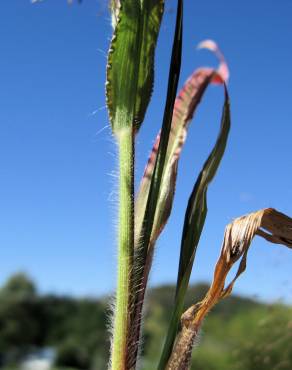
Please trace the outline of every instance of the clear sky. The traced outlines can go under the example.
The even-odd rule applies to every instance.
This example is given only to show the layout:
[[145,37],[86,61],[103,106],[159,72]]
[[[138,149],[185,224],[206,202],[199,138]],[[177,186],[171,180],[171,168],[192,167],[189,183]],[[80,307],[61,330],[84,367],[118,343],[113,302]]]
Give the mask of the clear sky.
[[[115,145],[108,124],[104,93],[106,55],[111,34],[110,18],[105,0],[84,0],[83,5],[67,6],[66,1],[48,0],[32,5],[29,0],[0,1],[0,283],[4,282],[12,273],[20,270],[28,273],[36,280],[42,292],[81,295],[99,295],[112,292],[115,286],[116,254],[117,162]],[[193,270],[192,281],[210,281],[215,262],[219,252],[225,225],[235,217],[264,207],[274,207],[292,216],[292,165],[291,161],[292,113],[291,87],[292,83],[292,4],[290,0],[203,1],[185,0],[185,22],[182,72],[180,86],[191,72],[200,65],[216,65],[216,59],[206,51],[196,51],[196,45],[202,40],[211,38],[217,41],[225,55],[231,71],[230,90],[232,109],[232,127],[228,149],[216,178],[208,190],[209,213]],[[184,213],[189,195],[199,170],[217,135],[223,97],[221,87],[211,87],[194,120],[180,162],[176,196],[171,218],[158,244],[151,279],[152,285],[175,281]],[[292,302],[292,251],[280,246],[271,245],[257,238],[250,251],[247,270],[236,285],[235,292],[250,295],[256,295],[263,299],[283,299]],[[137,139],[137,186],[154,139],[161,123],[176,1],[168,0],[156,56],[157,63],[155,89],[146,119]]]

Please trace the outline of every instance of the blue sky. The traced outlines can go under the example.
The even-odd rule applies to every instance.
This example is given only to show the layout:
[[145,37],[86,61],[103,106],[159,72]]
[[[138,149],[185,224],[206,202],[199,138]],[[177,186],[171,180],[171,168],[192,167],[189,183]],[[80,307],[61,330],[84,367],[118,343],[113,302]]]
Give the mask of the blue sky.
[[[115,144],[108,125],[104,94],[106,55],[111,34],[110,19],[105,1],[85,0],[82,6],[75,5],[68,7],[66,1],[48,0],[32,5],[28,0],[0,2],[0,284],[15,271],[25,271],[35,279],[42,292],[56,292],[60,294],[99,295],[113,292],[115,284],[116,256],[117,159]],[[268,0],[236,2],[230,0],[201,2],[186,0],[183,59],[180,87],[191,72],[200,65],[215,65],[216,59],[206,51],[197,51],[196,46],[202,39],[211,38],[217,41],[225,55],[231,71],[230,90],[232,109],[232,129],[227,151],[217,176],[208,193],[209,214],[199,248],[191,282],[210,281],[220,247],[225,225],[235,217],[265,207],[274,207],[292,216],[291,116],[292,52],[292,4],[290,0]],[[192,125],[180,163],[176,195],[172,216],[158,244],[151,279],[152,285],[175,281],[183,219],[188,197],[199,170],[217,135],[223,95],[221,87],[210,87]],[[281,299],[292,302],[291,250],[256,239],[250,252],[247,271],[236,284],[235,292],[259,297],[266,300]],[[137,140],[137,186],[154,138],[161,124],[176,1],[168,0],[156,56],[156,77],[154,94],[143,126]]]

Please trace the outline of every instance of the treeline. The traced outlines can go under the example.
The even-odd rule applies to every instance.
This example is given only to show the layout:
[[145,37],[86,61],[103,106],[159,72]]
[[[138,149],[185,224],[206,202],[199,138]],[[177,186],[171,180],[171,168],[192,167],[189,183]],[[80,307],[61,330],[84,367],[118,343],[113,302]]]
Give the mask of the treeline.
[[56,350],[56,365],[85,369],[93,368],[105,370],[109,345],[106,327],[107,304],[99,300],[76,299],[51,295],[39,296],[32,281],[22,274],[17,274],[10,279],[0,291],[0,360],[2,366],[16,364],[27,354],[39,348],[51,347]]
[[[27,354],[36,349],[51,347],[56,351],[56,367],[67,368],[103,370],[107,368],[109,341],[108,326],[108,300],[80,299],[50,295],[39,295],[33,282],[22,274],[16,274],[0,289],[0,361],[2,367],[15,365]],[[216,307],[206,320],[200,342],[194,352],[193,361],[193,370],[292,370],[292,308],[279,304],[269,305],[261,304],[252,300],[238,297],[231,297]],[[148,296],[144,318],[145,322],[142,370],[154,370],[159,358],[171,311],[174,290],[174,286],[164,286],[151,290]],[[207,289],[207,285],[201,284],[190,288],[186,303],[187,307],[201,298]]]

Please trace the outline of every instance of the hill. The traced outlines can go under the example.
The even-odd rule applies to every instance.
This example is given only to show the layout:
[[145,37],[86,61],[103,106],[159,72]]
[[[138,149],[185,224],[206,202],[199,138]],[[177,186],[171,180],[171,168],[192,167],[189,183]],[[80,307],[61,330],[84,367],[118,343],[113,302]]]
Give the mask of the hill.
[[[270,370],[275,369],[292,370],[292,308],[279,304],[263,304],[251,299],[233,295],[217,305],[205,320],[199,341],[193,353],[192,370]],[[143,370],[154,370],[160,354],[173,300],[174,287],[170,286],[154,288],[149,295],[145,318],[145,360],[143,364]],[[186,301],[186,308],[202,298],[208,287],[204,283],[190,287]]]
[[[56,365],[60,367],[101,370],[106,369],[109,345],[109,337],[107,328],[109,321],[108,299],[78,299],[49,295],[39,295],[33,283],[25,276],[20,274],[11,278],[0,291],[0,361],[2,366],[15,365],[28,353],[37,348],[54,348],[56,352]],[[279,304],[266,305],[247,298],[232,296],[221,303],[209,314],[204,325],[198,345],[194,352],[192,368],[198,370],[260,370],[267,369],[292,370],[292,308]],[[142,370],[154,370],[158,361],[170,316],[173,303],[174,287],[170,285],[151,289],[147,298],[144,316],[145,323],[143,353],[141,364]],[[186,307],[199,300],[207,289],[207,285],[200,284],[190,287],[186,301]]]

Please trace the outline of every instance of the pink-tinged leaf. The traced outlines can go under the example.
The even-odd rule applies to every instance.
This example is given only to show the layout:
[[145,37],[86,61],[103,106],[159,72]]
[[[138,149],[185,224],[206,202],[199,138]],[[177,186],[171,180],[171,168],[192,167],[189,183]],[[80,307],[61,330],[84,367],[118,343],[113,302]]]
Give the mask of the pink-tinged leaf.
[[[223,55],[214,41],[208,40],[201,43],[198,47],[210,49],[218,58],[220,63],[218,69],[208,68],[200,68],[194,72],[186,82],[176,98],[173,114],[172,126],[167,151],[165,165],[154,221],[150,244],[153,246],[163,228],[167,221],[171,211],[175,189],[178,161],[181,151],[186,139],[188,126],[205,91],[210,83],[219,84],[226,83],[229,76],[228,68]],[[141,231],[154,167],[157,155],[157,150],[160,139],[160,132],[156,139],[141,182],[139,191],[136,199],[135,234],[135,246],[139,247],[139,242],[142,236]]]
[[199,43],[198,48],[199,49],[206,49],[213,52],[217,57],[220,62],[219,66],[212,80],[212,83],[217,84],[221,84],[228,81],[229,77],[229,71],[228,66],[225,60],[224,56],[216,43],[212,40],[206,40]]
[[[134,267],[138,271],[141,278],[136,282],[139,286],[139,292],[137,300],[139,308],[137,311],[137,322],[140,322],[142,306],[139,302],[143,302],[144,295],[152,260],[155,242],[165,225],[169,217],[171,210],[175,191],[175,187],[179,157],[183,146],[186,139],[188,126],[205,91],[210,83],[225,83],[229,74],[221,72],[223,61],[220,55],[219,59],[220,63],[218,69],[210,68],[201,68],[195,71],[186,82],[175,100],[174,108],[172,114],[171,129],[167,146],[165,160],[161,177],[159,177],[159,190],[157,201],[150,203],[153,225],[148,235],[144,235],[144,224],[147,219],[148,200],[151,187],[157,180],[154,170],[158,156],[158,150],[160,142],[163,143],[165,138],[160,138],[160,132],[156,139],[141,182],[135,205],[135,250]],[[225,68],[225,72],[229,70]]]

